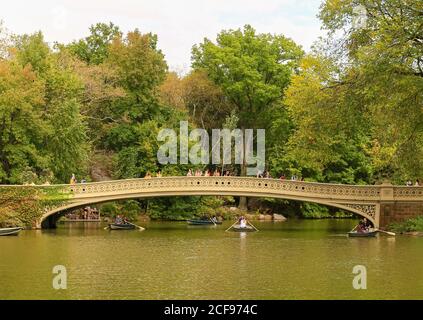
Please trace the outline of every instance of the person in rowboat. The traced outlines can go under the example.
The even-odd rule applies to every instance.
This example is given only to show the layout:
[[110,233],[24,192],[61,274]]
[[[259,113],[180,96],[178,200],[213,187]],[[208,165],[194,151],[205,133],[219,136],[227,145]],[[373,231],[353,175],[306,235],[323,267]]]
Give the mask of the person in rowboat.
[[356,232],[358,233],[362,233],[367,232],[365,227],[362,221],[361,220],[356,228]]
[[247,223],[245,217],[243,216],[242,215],[239,221],[239,227],[241,228],[245,228],[247,227]]
[[370,230],[373,226],[371,222],[365,218],[363,218],[359,223],[356,229],[357,232],[360,233],[370,232],[372,230]]
[[366,229],[366,231],[370,232],[373,227],[373,225],[371,221],[366,218],[364,218],[363,221],[364,225]]
[[122,224],[123,222],[122,217],[119,215],[118,215],[115,220],[115,224]]

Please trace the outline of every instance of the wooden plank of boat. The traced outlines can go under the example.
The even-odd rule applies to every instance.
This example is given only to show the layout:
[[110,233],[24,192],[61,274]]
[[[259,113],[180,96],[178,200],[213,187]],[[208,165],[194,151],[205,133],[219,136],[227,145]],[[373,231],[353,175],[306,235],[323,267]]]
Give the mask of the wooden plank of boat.
[[359,232],[355,231],[350,231],[352,232],[348,232],[348,236],[351,237],[375,237],[378,232],[378,231]]
[[244,227],[240,227],[240,225],[237,225],[233,226],[230,230],[237,232],[253,232],[258,231],[252,227],[248,225]]
[[222,224],[222,222],[221,221],[217,221],[214,223],[210,220],[197,220],[191,219],[186,222],[190,225],[207,225]]
[[109,224],[110,231],[111,230],[132,230],[136,228],[135,225],[131,224]]
[[18,227],[14,227],[10,228],[0,228],[0,236],[5,236],[18,235],[18,233],[24,228]]

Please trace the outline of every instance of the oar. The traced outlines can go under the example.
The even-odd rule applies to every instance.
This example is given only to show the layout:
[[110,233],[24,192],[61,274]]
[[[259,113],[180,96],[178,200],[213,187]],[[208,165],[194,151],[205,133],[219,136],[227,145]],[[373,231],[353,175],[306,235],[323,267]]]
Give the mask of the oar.
[[238,223],[239,220],[238,219],[235,221],[236,222],[232,224],[229,228],[225,230],[225,232],[229,230],[237,223]]
[[353,232],[357,229],[358,225],[357,225],[349,232]]
[[209,218],[210,222],[211,221],[215,226],[216,224],[212,218]]
[[397,235],[393,232],[386,231],[384,230],[376,229],[375,231],[387,234],[392,236],[396,236]]
[[106,230],[110,228],[111,227],[107,226],[104,228],[102,229]]
[[146,229],[142,227],[134,224],[128,221],[125,222],[138,228],[139,228],[140,231],[142,231]]
[[258,229],[251,223],[247,220],[248,224],[252,226],[256,231],[259,231],[259,229]]

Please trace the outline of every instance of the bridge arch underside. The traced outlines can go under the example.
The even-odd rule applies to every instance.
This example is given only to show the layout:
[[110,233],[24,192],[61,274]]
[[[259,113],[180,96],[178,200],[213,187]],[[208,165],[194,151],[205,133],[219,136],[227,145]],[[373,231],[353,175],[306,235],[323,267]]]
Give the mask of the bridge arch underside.
[[[38,224],[39,227],[49,227],[49,223],[44,223],[50,220],[54,224],[58,217],[69,211],[92,204],[97,204],[121,200],[140,199],[177,196],[240,196],[260,198],[276,198],[280,199],[314,203],[337,208],[353,213],[366,218],[372,222],[375,227],[379,227],[378,210],[374,216],[362,210],[358,209],[363,203],[363,201],[342,200],[334,199],[326,199],[288,195],[269,193],[261,193],[241,191],[237,192],[220,190],[222,191],[174,191],[150,193],[141,192],[143,193],[119,194],[94,197],[81,197],[72,199],[68,204],[53,209],[44,214]],[[371,201],[365,203],[379,208],[379,204]],[[51,219],[55,217],[56,219]]]

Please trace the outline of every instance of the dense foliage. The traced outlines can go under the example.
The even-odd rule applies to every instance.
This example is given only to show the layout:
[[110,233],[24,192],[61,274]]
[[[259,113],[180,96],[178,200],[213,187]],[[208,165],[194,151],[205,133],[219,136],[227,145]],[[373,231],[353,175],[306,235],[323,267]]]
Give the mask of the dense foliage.
[[[423,66],[423,46],[422,9],[421,2],[413,0],[329,1],[322,3],[320,14],[324,26],[329,32],[328,37],[316,45],[314,52],[305,57],[302,61],[300,74],[293,77],[292,84],[287,92],[286,103],[297,128],[289,140],[286,161],[296,161],[303,171],[321,181],[368,183],[380,182],[386,179],[402,184],[406,179],[418,179],[423,173]],[[358,17],[355,8],[359,8],[363,15]],[[355,21],[359,18],[364,20],[359,24]]]
[[423,217],[421,216],[417,216],[419,217],[409,219],[402,222],[394,223],[390,224],[388,228],[393,231],[402,233],[409,232],[423,232]]
[[10,186],[0,188],[0,227],[11,227],[15,226],[26,227],[36,227],[35,223],[40,221],[40,219],[45,212],[45,209],[53,207],[59,206],[69,199],[70,195],[59,187],[43,187],[45,188],[33,187]]

